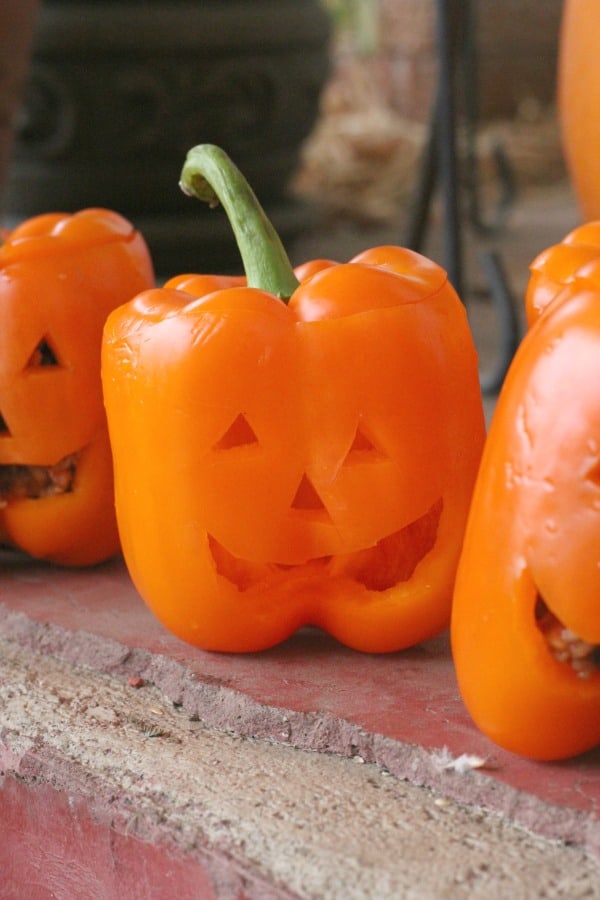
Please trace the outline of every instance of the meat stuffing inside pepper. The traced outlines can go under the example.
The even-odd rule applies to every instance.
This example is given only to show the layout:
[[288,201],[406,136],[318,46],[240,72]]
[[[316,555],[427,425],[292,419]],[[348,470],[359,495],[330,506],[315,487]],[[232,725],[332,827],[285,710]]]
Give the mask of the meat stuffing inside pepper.
[[[56,463],[48,466],[20,464],[12,464],[0,465],[0,509],[13,500],[38,499],[72,491],[76,472],[77,453],[72,453],[61,459]],[[44,338],[37,346],[29,358],[27,369],[36,369],[42,367],[54,367],[59,365],[57,357],[48,340]],[[0,417],[0,435],[9,434],[9,428],[1,414]]]
[[73,490],[77,463],[77,452],[66,456],[53,466],[26,465],[16,464],[0,466],[0,507],[5,506],[11,501],[25,499],[38,499],[59,494],[67,493]]
[[550,611],[542,599],[539,598],[536,609],[536,622],[545,639],[552,656],[558,661],[570,665],[580,678],[587,678],[600,669],[600,646],[585,641],[561,623],[559,619]]

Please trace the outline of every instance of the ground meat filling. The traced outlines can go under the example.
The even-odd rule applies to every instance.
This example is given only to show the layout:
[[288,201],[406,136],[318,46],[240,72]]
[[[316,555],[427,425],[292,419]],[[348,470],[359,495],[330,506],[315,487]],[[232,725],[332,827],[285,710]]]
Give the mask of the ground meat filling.
[[557,661],[570,665],[580,678],[588,678],[595,672],[600,671],[600,646],[583,640],[560,622],[540,599],[536,609],[536,619],[538,627],[544,636],[551,653]]
[[72,491],[76,474],[77,454],[70,454],[51,466],[7,465],[0,466],[0,506],[6,506],[11,500],[24,499],[38,499]]

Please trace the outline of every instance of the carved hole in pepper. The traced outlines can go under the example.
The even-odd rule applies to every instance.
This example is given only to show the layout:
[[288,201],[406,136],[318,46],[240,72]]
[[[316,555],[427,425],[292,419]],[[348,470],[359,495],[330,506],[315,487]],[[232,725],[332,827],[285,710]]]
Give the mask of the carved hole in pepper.
[[306,510],[327,512],[318,493],[306,475],[303,475],[290,508],[297,510]]
[[[237,557],[229,552],[222,544],[209,534],[208,538],[209,548],[218,573],[236,586],[240,591],[244,591],[278,573],[301,567],[289,566],[272,563],[256,563]],[[329,557],[324,557],[310,562],[311,568],[315,565],[322,566],[328,561]]]
[[26,369],[36,369],[44,367],[51,367],[60,365],[56,354],[50,343],[48,338],[44,337],[38,344],[30,356],[27,363]]
[[369,590],[381,592],[410,579],[418,564],[436,544],[438,528],[444,502],[440,497],[425,514],[398,531],[378,541],[375,546],[339,557],[326,556],[317,558],[298,566],[254,563],[234,556],[211,535],[208,536],[210,550],[218,573],[226,578],[243,591],[275,574],[297,569],[307,574],[312,570],[329,568],[331,576],[346,576],[363,585]]
[[3,416],[0,413],[0,437],[9,437],[11,433],[7,423]]
[[600,462],[595,462],[589,471],[586,475],[586,479],[590,481],[597,486],[600,486]]
[[580,678],[584,679],[589,677],[600,670],[600,646],[584,641],[562,623],[547,606],[543,598],[538,594],[535,609],[535,616],[536,624],[544,639],[552,656],[559,662],[570,666]]
[[383,538],[373,547],[348,555],[340,567],[340,559],[335,566],[336,570],[344,573],[373,591],[384,591],[411,578],[418,564],[436,544],[439,523],[443,508],[443,498],[438,498],[425,514],[389,536]]
[[51,466],[45,466],[13,464],[0,466],[0,506],[5,506],[10,500],[37,499],[70,492],[74,489],[78,454],[70,454]]
[[369,462],[376,462],[386,457],[374,444],[361,428],[358,428],[352,444],[343,465],[351,465],[356,463]]
[[259,442],[255,433],[246,418],[240,413],[221,438],[215,445],[215,450],[229,450],[236,447],[257,443]]

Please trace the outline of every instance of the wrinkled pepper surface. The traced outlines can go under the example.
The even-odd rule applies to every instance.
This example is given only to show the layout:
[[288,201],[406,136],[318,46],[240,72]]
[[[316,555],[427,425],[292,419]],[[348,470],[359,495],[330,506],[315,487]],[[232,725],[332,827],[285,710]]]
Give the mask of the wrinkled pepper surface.
[[146,242],[130,223],[113,211],[88,208],[72,215],[52,212],[29,219],[7,234],[0,248],[0,543],[61,565],[91,565],[118,553],[119,543],[115,517],[112,463],[100,382],[100,350],[103,325],[109,312],[155,282]]
[[125,560],[138,591],[165,626],[186,641],[206,649],[237,652],[262,650],[279,642],[305,624],[319,626],[353,648],[377,652],[396,650],[428,638],[448,625],[454,576],[470,497],[485,434],[476,355],[464,309],[440,267],[414,252],[390,246],[367,250],[347,265],[316,259],[293,271],[282,245],[244,178],[219,148],[203,144],[189,152],[182,174],[183,189],[215,204],[218,197],[230,217],[244,262],[247,279],[200,275],[177,276],[161,289],[145,292],[109,316],[104,333],[102,375],[114,459],[117,513]]
[[497,744],[519,754],[542,760],[571,757],[600,744],[600,284],[571,277],[568,284],[540,310],[514,358],[498,399],[476,485],[455,588],[451,635],[458,682],[466,706],[480,729]]

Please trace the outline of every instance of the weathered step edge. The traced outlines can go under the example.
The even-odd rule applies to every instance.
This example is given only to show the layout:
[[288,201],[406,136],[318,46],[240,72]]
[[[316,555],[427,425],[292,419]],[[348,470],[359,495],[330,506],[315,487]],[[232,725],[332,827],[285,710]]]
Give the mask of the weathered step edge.
[[25,649],[54,656],[75,666],[83,666],[99,673],[128,679],[139,678],[157,688],[166,699],[192,719],[221,732],[347,758],[358,757],[413,785],[429,788],[454,801],[494,813],[542,838],[561,841],[577,847],[600,860],[600,821],[593,814],[554,804],[504,783],[481,769],[458,772],[444,765],[437,754],[415,744],[399,741],[381,734],[369,732],[354,723],[326,712],[304,712],[262,703],[211,676],[203,678],[176,661],[148,650],[132,647],[82,630],[72,631],[53,624],[32,621],[24,614],[9,610],[0,603],[0,637]]

